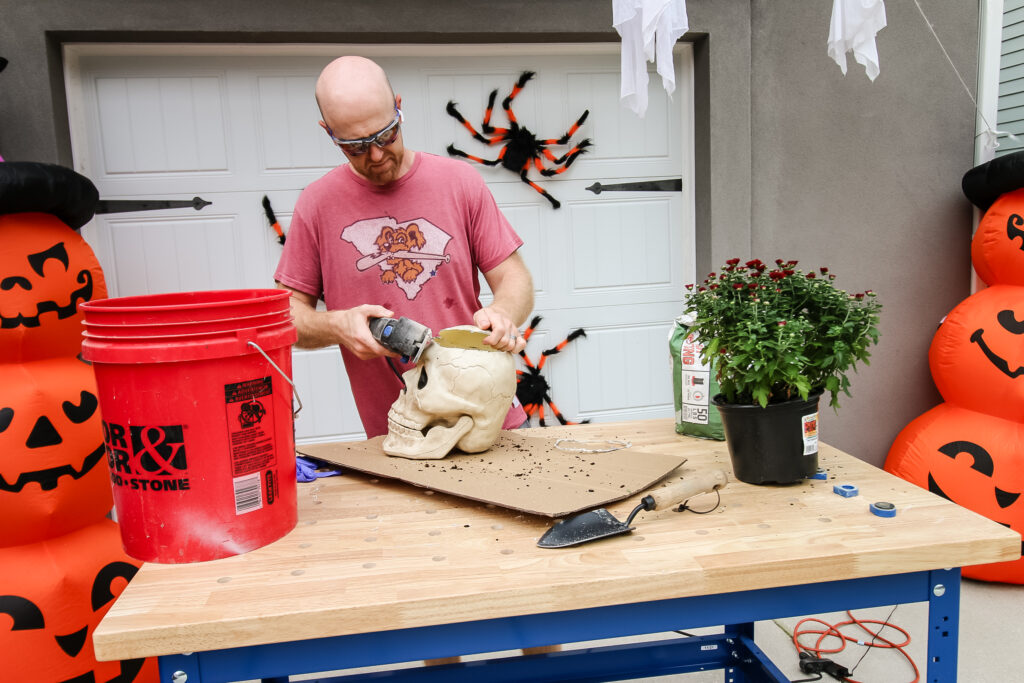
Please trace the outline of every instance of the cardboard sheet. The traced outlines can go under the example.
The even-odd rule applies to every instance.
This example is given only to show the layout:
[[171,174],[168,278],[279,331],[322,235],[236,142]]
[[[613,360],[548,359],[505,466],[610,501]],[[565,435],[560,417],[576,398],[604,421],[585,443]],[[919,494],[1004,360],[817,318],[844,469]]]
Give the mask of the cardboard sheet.
[[382,449],[383,436],[364,441],[312,444],[299,447],[302,453],[330,463],[383,477],[396,479],[433,490],[548,517],[559,517],[626,498],[655,484],[686,461],[683,457],[628,448],[602,453],[582,453],[563,449],[586,447],[595,448],[600,445],[566,442],[556,449],[556,438],[531,437],[513,430],[504,431],[491,449],[479,454],[452,453],[442,460],[414,460],[386,455]]

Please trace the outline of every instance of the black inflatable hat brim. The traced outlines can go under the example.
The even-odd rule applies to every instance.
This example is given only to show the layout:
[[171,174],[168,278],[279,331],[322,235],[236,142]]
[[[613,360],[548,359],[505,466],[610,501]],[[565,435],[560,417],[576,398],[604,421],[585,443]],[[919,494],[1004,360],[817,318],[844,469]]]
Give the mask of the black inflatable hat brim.
[[964,175],[962,181],[962,190],[969,201],[984,212],[1003,194],[1024,188],[1024,150],[1000,156],[973,168]]
[[88,178],[70,169],[61,166],[36,162],[0,162],[0,214],[35,212],[49,213],[57,217],[71,228],[77,230],[90,221],[94,215],[99,201],[99,191]]

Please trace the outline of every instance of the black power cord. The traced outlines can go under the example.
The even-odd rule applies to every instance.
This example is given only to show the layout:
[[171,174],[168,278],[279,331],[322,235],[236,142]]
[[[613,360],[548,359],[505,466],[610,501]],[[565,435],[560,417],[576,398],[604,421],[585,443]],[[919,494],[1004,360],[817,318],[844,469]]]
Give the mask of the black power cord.
[[851,672],[843,666],[829,659],[816,657],[808,652],[800,652],[799,656],[800,660],[799,665],[802,672],[808,674],[818,674],[817,678],[799,679],[802,681],[815,681],[821,679],[823,673],[828,675],[840,681],[846,681],[851,674]]

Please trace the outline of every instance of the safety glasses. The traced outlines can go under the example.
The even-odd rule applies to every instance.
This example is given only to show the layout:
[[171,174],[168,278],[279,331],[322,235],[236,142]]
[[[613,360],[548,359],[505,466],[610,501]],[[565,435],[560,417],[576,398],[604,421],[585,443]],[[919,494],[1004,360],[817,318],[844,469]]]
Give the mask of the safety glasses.
[[326,128],[331,139],[342,151],[351,156],[360,156],[368,152],[371,144],[384,148],[394,143],[400,133],[401,113],[396,104],[395,111],[396,115],[394,120],[388,125],[373,135],[363,138],[351,140],[347,140],[336,138],[330,128]]

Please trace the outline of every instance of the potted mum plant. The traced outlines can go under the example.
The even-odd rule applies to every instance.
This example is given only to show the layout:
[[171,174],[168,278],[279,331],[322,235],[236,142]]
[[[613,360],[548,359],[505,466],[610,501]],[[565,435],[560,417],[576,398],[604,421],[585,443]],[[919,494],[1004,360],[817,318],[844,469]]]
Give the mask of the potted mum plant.
[[791,483],[816,473],[817,467],[818,400],[824,391],[830,392],[830,406],[837,410],[840,394],[850,395],[848,374],[860,362],[868,364],[869,346],[878,342],[878,324],[881,305],[872,291],[850,294],[833,286],[835,277],[827,268],[806,272],[797,269],[797,261],[777,259],[773,269],[758,259],[742,263],[734,257],[699,285],[688,285],[684,311],[696,317],[691,329],[703,345],[702,360],[714,366],[721,392],[713,400],[720,413],[736,478],[749,483]]

